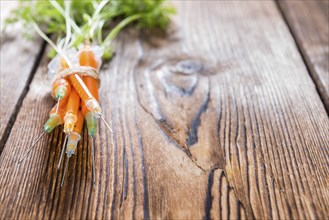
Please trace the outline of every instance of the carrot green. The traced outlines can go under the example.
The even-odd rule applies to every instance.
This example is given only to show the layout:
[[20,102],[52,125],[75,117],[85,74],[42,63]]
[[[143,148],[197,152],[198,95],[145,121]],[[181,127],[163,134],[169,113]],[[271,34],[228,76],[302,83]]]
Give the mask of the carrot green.
[[[170,15],[175,14],[175,9],[165,0],[76,0],[67,1],[62,0],[32,1],[21,0],[19,7],[13,11],[11,17],[7,18],[6,24],[19,22],[23,22],[23,27],[25,27],[25,34],[29,35],[31,30],[35,29],[44,39],[51,35],[56,42],[52,47],[61,50],[73,47],[77,47],[84,42],[89,42],[102,46],[105,52],[103,58],[107,59],[111,58],[112,54],[111,43],[120,31],[125,27],[132,23],[141,28],[152,28],[156,27],[164,29],[168,26]],[[57,55],[54,49],[51,54],[51,56]]]

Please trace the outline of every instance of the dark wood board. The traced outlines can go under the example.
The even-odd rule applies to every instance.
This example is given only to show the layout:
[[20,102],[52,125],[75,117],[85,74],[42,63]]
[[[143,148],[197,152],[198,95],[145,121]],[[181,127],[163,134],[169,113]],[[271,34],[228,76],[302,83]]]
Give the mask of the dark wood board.
[[85,131],[76,155],[72,157],[64,186],[60,189],[60,182],[63,172],[56,169],[64,136],[60,127],[44,138],[24,162],[18,165],[17,161],[39,133],[49,110],[54,103],[49,94],[50,86],[45,67],[48,61],[44,58],[31,84],[0,158],[0,218],[27,219],[35,218],[42,219],[119,219],[153,219],[157,218],[184,219],[236,219],[240,218],[277,219],[325,219],[329,217],[328,173],[329,119],[292,36],[274,1],[175,1],[178,12],[166,36],[160,32],[142,32],[132,28],[121,34],[115,44],[116,55],[110,64],[106,64],[101,73],[101,102],[106,118],[115,131],[112,135],[101,123],[96,140],[96,185],[93,189],[91,175],[90,145]]
[[[29,84],[33,76],[39,60],[40,58],[38,55],[42,53],[42,43],[40,40],[30,41],[22,37],[22,29],[21,25],[10,26],[5,32],[1,32],[0,55],[1,59],[0,90],[0,102],[1,106],[0,111],[0,152],[1,152],[10,132],[12,126],[15,121],[16,115],[27,92]],[[12,9],[17,6],[17,2],[13,1],[1,1],[1,30],[3,30],[5,24],[4,21]]]
[[283,13],[294,36],[308,67],[310,73],[315,83],[328,112],[329,112],[329,0],[301,1],[278,0],[278,3]]

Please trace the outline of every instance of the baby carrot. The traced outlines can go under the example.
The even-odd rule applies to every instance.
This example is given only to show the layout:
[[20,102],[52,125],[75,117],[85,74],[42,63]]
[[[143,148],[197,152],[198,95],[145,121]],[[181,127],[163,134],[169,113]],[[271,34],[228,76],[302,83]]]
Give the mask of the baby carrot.
[[84,120],[83,115],[81,111],[79,111],[78,114],[78,118],[72,133],[69,135],[67,145],[66,153],[70,155],[74,154],[75,150],[77,146],[78,141],[81,139],[81,133],[83,126],[83,124]]
[[[84,49],[80,52],[79,59],[80,66],[88,66],[92,67],[96,69],[98,68],[98,65],[94,54],[92,50],[90,50],[90,46],[86,45]],[[98,88],[98,80],[90,76],[85,76],[83,79],[83,80],[91,93],[97,101],[98,99],[99,101]],[[88,108],[85,106],[84,104],[85,108]]]
[[83,81],[81,77],[77,74],[71,74],[69,77],[69,79],[72,85],[80,97],[81,99],[85,104],[90,112],[94,113],[93,114],[96,118],[100,118],[111,132],[113,132],[109,125],[107,123],[102,115],[101,108],[98,101],[96,99],[91,93],[88,88]]
[[[49,113],[49,118],[45,124],[44,127],[44,131],[48,133],[49,133],[57,126],[63,123],[64,119],[65,112],[66,106],[66,104],[62,104],[63,102],[61,101],[60,103],[55,105],[51,110]],[[58,105],[60,106],[57,106]]]
[[80,104],[80,98],[77,93],[73,88],[70,93],[67,105],[66,112],[64,119],[64,131],[65,133],[69,133],[73,131],[75,123],[76,123],[77,119],[78,112]]
[[59,99],[61,100],[68,96],[69,93],[70,95],[71,87],[69,81],[63,78],[59,78],[61,79],[58,79],[53,83],[51,95],[57,100]]
[[98,64],[96,60],[95,56],[89,45],[85,45],[85,46],[80,53],[79,58],[79,59],[80,66],[88,66],[92,67],[96,69],[98,68]]
[[69,79],[72,85],[80,97],[82,101],[86,104],[87,108],[93,113],[99,117],[101,116],[101,109],[98,102],[91,93],[88,88],[83,81],[81,77],[77,74],[73,74],[69,76]]
[[[94,54],[92,50],[90,50],[90,46],[86,45],[84,49],[80,52],[79,59],[80,66],[88,66],[92,67],[96,69],[98,68],[98,65]],[[94,136],[96,132],[97,126],[97,120],[95,116],[89,110],[84,102],[82,104],[82,112],[85,117],[85,119],[87,123],[88,134],[92,136]],[[84,76],[83,80],[93,96],[94,96],[97,101],[99,101],[98,84],[98,80],[90,76]]]
[[[68,166],[69,160],[70,157],[75,153],[78,143],[81,138],[81,133],[84,120],[83,115],[80,110],[78,113],[77,121],[73,130],[74,131],[70,133],[68,137],[67,142],[66,150],[67,158],[61,183],[61,188],[62,186],[64,181]],[[60,161],[58,165],[58,169],[59,168],[61,161],[62,156],[64,148],[63,149],[61,155]]]
[[[68,80],[64,79],[65,78],[62,78],[58,79],[53,83],[51,95],[57,100],[61,100],[69,94],[70,94],[71,86]],[[60,60],[60,70],[66,69],[69,68],[64,58],[61,57]]]

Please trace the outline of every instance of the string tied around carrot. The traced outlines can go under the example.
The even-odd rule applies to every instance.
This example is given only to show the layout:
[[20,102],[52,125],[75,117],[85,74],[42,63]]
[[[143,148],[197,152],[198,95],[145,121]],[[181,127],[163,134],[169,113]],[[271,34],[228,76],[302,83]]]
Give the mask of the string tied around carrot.
[[[52,93],[53,97],[57,102],[50,114],[50,121],[47,125],[45,130],[30,147],[20,162],[24,159],[29,152],[36,146],[44,134],[49,133],[56,127],[64,123],[66,137],[64,142],[73,140],[73,132],[80,129],[83,124],[81,120],[81,113],[87,123],[88,133],[92,140],[92,149],[93,181],[95,185],[95,171],[94,138],[97,132],[97,119],[102,120],[108,129],[113,132],[111,128],[104,118],[104,114],[101,109],[98,90],[100,85],[99,71],[102,61],[111,59],[113,55],[113,42],[123,28],[133,24],[139,28],[166,28],[170,21],[170,15],[175,14],[175,9],[165,0],[86,0],[82,1],[70,0],[59,0],[29,1],[21,0],[19,7],[11,13],[11,17],[6,19],[6,25],[21,21],[26,29],[25,35],[32,35],[28,32],[33,30],[51,46],[48,56],[54,59],[48,64],[49,74],[53,78]],[[75,138],[74,147],[74,151],[79,140]],[[72,151],[67,156],[72,157]],[[76,91],[77,95],[71,95]]]
[[88,76],[92,77],[97,80],[100,85],[100,79],[98,71],[95,68],[87,66],[74,66],[76,67],[66,69],[59,72],[58,73],[55,79],[56,80],[61,78],[65,78],[69,76],[70,75],[74,74],[78,74],[82,76]]

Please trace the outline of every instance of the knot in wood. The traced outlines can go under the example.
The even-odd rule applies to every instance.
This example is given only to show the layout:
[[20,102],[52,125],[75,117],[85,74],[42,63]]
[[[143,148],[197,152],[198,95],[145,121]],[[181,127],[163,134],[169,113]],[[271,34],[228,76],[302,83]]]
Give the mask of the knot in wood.
[[202,63],[198,61],[194,60],[184,60],[177,63],[172,70],[178,73],[186,75],[192,75],[190,74],[200,73],[203,69],[204,68]]

